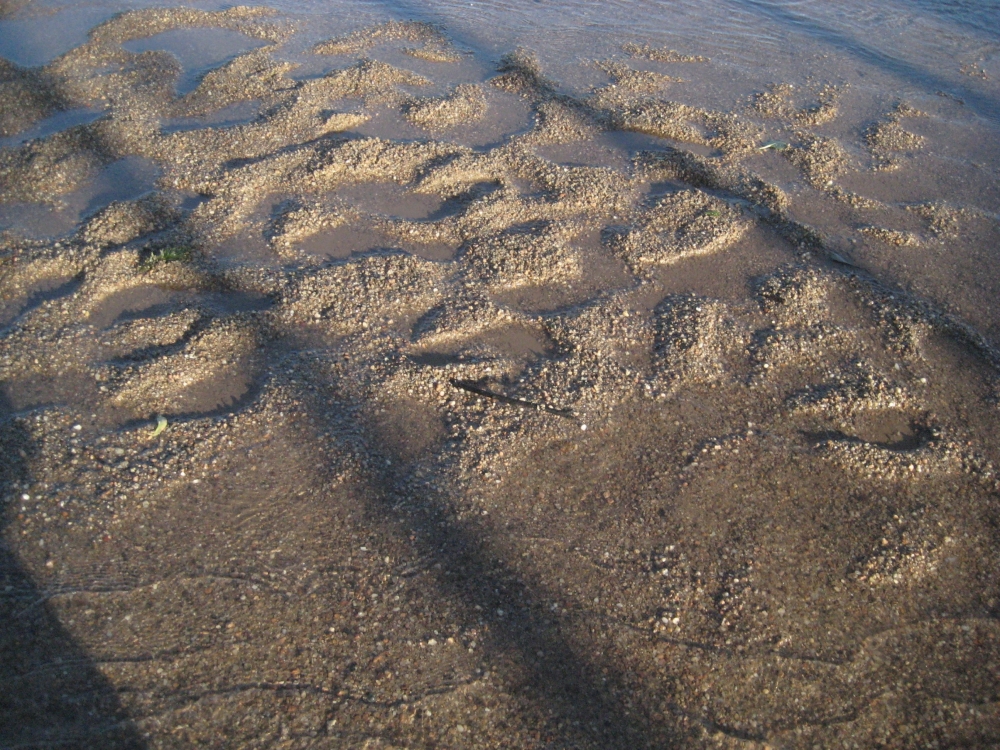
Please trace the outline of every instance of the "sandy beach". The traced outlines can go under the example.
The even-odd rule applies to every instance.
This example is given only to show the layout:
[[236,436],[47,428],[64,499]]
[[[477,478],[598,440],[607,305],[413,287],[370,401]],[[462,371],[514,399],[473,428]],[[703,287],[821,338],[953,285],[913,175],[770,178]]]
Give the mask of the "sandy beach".
[[[45,61],[0,59],[0,748],[635,748],[992,747],[1000,743],[1000,105],[1000,43],[901,94],[854,60],[809,58],[800,75],[746,83],[709,49],[663,47],[641,34],[599,53],[548,63],[544,48],[477,49],[445,24],[399,18],[322,33],[301,18],[263,7],[102,9],[95,5]],[[0,40],[49,17],[30,2],[1,2]]]

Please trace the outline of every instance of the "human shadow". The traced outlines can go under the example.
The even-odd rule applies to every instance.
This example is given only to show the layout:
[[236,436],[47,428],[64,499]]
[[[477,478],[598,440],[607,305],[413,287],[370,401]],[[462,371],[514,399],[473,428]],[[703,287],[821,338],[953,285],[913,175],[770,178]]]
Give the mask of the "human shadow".
[[[435,577],[433,583],[443,599],[457,600],[482,614],[481,647],[493,663],[506,665],[516,676],[512,689],[534,709],[527,714],[538,718],[537,732],[547,737],[548,747],[626,749],[682,746],[693,741],[684,728],[656,711],[663,706],[646,705],[624,674],[613,665],[571,643],[550,606],[560,598],[541,580],[533,580],[508,560],[494,529],[458,520],[451,511],[449,494],[435,491],[409,473],[407,457],[392,449],[373,426],[351,408],[346,396],[320,400],[315,392],[304,388],[296,393],[306,412],[317,421],[319,432],[360,435],[371,466],[363,481],[371,488],[369,514],[406,538],[415,558],[424,561],[420,568]],[[690,726],[704,723],[668,700],[669,710]]]
[[[0,542],[0,749],[41,747],[139,749],[147,745],[124,712],[116,690],[63,626],[48,604],[44,594],[21,563],[8,534]],[[8,401],[0,394],[0,495],[4,498],[0,520],[0,532],[19,511],[21,495],[30,489],[28,462],[34,449],[28,430],[14,414]]]

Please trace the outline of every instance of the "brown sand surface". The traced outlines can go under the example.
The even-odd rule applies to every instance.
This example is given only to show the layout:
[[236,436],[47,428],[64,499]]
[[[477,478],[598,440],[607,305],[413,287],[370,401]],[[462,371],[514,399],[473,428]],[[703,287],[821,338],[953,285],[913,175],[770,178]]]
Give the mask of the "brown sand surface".
[[[529,50],[514,50],[488,68],[434,25],[396,21],[321,42],[309,54],[333,61],[324,73],[302,77],[279,53],[295,29],[265,9],[129,11],[91,30],[89,40],[38,69],[0,63],[0,410],[0,488],[4,496],[0,576],[0,747],[551,748],[982,747],[1000,744],[1000,362],[998,150],[995,127],[943,95],[916,102],[874,100],[834,80],[803,88],[778,81],[721,109],[686,95],[685,83],[711,71],[711,59],[635,43],[590,67],[600,84],[581,92],[552,79]],[[224,54],[245,37],[245,50],[186,87],[182,64],[148,40],[195,28]],[[47,133],[49,118],[90,112]]]

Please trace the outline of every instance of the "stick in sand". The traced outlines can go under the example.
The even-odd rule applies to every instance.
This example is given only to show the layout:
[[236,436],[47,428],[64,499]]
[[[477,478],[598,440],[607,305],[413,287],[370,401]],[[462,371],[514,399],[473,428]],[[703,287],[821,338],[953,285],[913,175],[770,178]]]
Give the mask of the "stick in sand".
[[484,388],[470,381],[450,378],[449,382],[455,387],[482,396],[515,406],[542,411],[568,419],[576,419],[571,410],[567,408],[560,409],[535,402],[507,396]]

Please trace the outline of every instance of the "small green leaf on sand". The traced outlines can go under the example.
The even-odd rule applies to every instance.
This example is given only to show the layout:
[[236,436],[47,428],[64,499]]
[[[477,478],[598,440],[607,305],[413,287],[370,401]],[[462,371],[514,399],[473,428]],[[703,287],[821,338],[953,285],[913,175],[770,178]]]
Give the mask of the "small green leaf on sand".
[[155,428],[149,437],[154,438],[161,434],[168,426],[168,422],[166,418],[162,415],[157,415],[157,423]]
[[789,148],[789,144],[782,141],[772,141],[758,147],[758,151],[764,152],[762,151],[772,150],[783,151]]
[[187,262],[191,260],[193,255],[191,247],[181,246],[169,246],[151,254],[140,265],[140,271],[147,272],[161,264],[176,262]]

